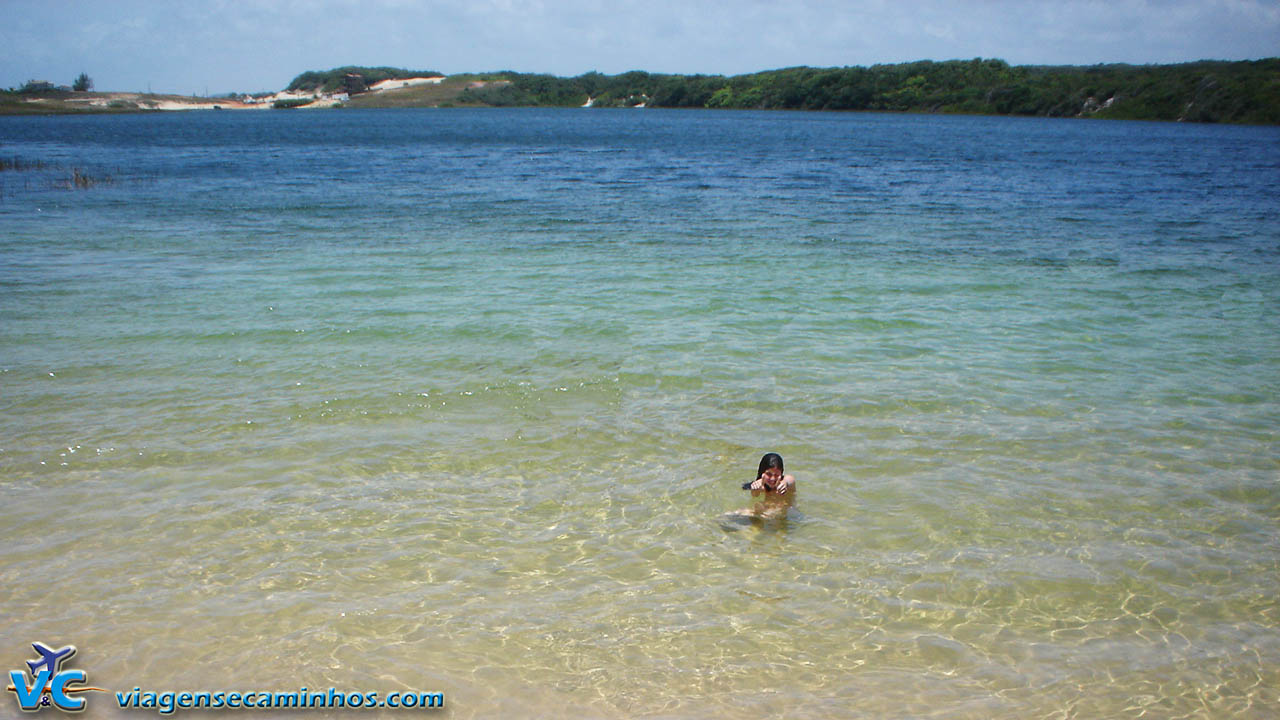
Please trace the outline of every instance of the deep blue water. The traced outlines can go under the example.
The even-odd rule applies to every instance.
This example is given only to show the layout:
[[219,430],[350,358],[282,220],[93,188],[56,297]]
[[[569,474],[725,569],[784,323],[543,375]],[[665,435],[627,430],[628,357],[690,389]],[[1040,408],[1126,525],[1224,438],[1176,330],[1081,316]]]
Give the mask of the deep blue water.
[[[186,216],[249,235],[286,219],[320,231],[329,222],[376,224],[370,235],[468,232],[477,226],[506,235],[554,229],[558,235],[597,241],[603,228],[674,240],[741,239],[769,241],[909,242],[956,250],[980,246],[990,251],[1113,252],[1166,244],[1173,256],[1183,256],[1189,242],[1232,243],[1248,249],[1275,250],[1278,132],[1273,128],[995,118],[816,113],[395,110],[322,113],[220,113],[3,119],[1,138],[8,154],[117,175],[116,187],[90,195],[41,196],[42,211],[82,222],[135,224],[162,213],[129,212],[137,206],[181,202]],[[13,222],[25,215],[9,177],[4,212]]]

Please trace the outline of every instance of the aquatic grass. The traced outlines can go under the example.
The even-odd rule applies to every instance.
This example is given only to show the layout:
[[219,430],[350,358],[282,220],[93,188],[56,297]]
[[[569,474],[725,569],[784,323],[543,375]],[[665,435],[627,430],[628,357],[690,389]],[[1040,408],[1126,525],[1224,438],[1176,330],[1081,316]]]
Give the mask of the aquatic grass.
[[56,187],[63,189],[74,190],[83,190],[102,185],[107,185],[114,184],[114,178],[109,175],[92,175],[80,168],[73,168],[70,177],[55,183]]
[[[117,167],[111,175],[105,172],[90,171],[82,167],[72,165],[68,175],[59,163],[40,159],[32,160],[14,156],[0,159],[0,172],[7,171],[30,173],[35,177],[37,186],[62,190],[84,190],[103,185],[114,185],[122,174],[121,168]],[[129,173],[130,180],[136,182],[155,181],[158,176],[154,173],[145,173],[141,175]],[[25,182],[26,189],[31,190],[32,176],[28,176]],[[0,188],[0,197],[4,196],[4,188]]]
[[[9,158],[0,158],[0,172],[8,171],[21,172],[34,172],[43,170],[47,168],[48,164],[41,160],[26,160],[17,156]],[[0,184],[0,199],[6,196],[6,188]],[[24,188],[30,189],[30,179],[29,177],[24,180]]]
[[41,170],[48,166],[44,162],[39,160],[31,161],[16,157],[10,158],[0,158],[0,171],[26,171]]
[[[87,189],[100,185],[115,184],[114,176],[106,174],[92,174],[80,167],[72,167],[69,176],[53,181],[53,187],[61,189]],[[45,171],[56,167],[56,164],[38,160],[27,160],[16,156],[11,158],[0,158],[0,171],[29,172]]]

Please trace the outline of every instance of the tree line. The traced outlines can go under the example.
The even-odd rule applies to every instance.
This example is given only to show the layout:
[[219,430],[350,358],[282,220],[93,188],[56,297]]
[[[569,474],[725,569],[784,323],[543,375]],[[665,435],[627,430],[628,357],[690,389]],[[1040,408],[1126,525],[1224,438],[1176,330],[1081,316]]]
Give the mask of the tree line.
[[[1012,115],[1059,117],[1091,116],[1121,119],[1280,124],[1280,58],[1251,61],[1205,61],[1164,65],[1012,66],[1000,59],[980,59],[831,68],[796,67],[735,76],[660,74],[635,71],[609,76],[594,71],[573,78],[508,71],[467,76],[490,83],[462,91],[460,104],[499,106],[564,106],[626,107],[709,108],[787,110],[849,110]],[[370,84],[379,80],[437,74],[391,68],[343,67],[323,73],[309,72],[296,77],[289,90],[339,88],[343,76],[359,74]]]

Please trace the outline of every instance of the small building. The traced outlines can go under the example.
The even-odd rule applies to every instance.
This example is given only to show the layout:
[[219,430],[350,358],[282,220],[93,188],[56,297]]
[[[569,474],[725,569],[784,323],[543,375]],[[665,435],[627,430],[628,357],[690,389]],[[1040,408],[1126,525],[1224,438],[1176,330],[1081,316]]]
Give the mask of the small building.
[[66,86],[59,86],[47,81],[42,81],[30,80],[18,91],[24,93],[35,93],[56,91],[61,90],[70,92],[71,88]]

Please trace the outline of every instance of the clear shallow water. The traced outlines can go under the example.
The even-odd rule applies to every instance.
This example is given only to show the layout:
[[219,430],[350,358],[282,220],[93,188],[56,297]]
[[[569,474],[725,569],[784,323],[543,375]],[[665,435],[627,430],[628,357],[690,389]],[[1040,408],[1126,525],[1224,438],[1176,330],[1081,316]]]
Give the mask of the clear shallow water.
[[[4,667],[20,667],[32,640],[76,644],[93,684],[107,688],[441,690],[454,717],[726,717],[774,711],[792,717],[1272,717],[1280,707],[1280,404],[1280,131],[1269,128],[876,115],[631,111],[349,111],[0,120],[0,156],[45,161],[45,169],[0,174],[0,513]],[[780,451],[800,483],[796,507],[784,523],[722,524],[721,514],[749,504],[740,488],[763,451]],[[80,192],[56,187],[73,166],[114,181]]]

